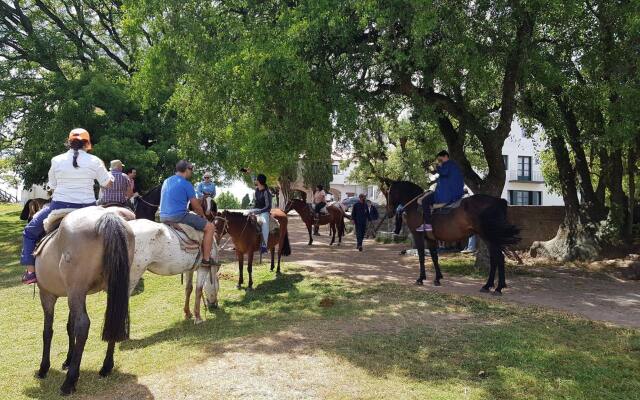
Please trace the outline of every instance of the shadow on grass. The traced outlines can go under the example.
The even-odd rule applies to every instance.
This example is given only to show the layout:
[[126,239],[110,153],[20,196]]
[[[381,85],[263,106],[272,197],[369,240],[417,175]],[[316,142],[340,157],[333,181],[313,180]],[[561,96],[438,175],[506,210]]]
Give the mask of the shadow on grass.
[[[93,399],[105,399],[124,398],[131,400],[154,399],[153,395],[146,386],[137,383],[137,376],[131,374],[121,373],[115,369],[109,377],[105,378],[99,377],[98,372],[81,369],[81,373],[77,386],[77,392],[73,397],[79,396],[82,398],[89,397]],[[56,370],[52,368],[45,379],[38,379],[34,377],[38,385],[26,388],[23,393],[26,397],[36,399],[58,399],[68,398],[60,395],[60,388],[66,376],[66,372]],[[118,388],[115,394],[113,390],[114,386]]]

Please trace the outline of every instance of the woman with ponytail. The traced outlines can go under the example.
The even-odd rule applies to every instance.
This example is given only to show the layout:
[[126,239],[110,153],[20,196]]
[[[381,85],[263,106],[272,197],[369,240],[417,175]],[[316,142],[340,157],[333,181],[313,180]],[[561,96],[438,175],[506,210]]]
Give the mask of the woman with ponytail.
[[45,234],[43,225],[44,221],[53,210],[60,209],[81,208],[95,205],[96,201],[93,187],[95,179],[103,187],[111,187],[114,178],[107,170],[103,162],[98,157],[88,154],[92,147],[89,133],[85,129],[75,128],[69,134],[67,145],[68,151],[51,159],[51,165],[48,175],[48,186],[53,192],[52,201],[36,214],[25,228],[23,234],[23,245],[21,257],[21,264],[27,267],[22,279],[23,283],[27,284],[36,283],[34,250],[37,242]]

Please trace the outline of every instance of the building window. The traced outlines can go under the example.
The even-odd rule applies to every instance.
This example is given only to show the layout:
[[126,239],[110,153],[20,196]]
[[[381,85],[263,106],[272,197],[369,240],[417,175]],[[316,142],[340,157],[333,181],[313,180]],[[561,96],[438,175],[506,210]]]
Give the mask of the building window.
[[509,190],[509,201],[511,205],[542,205],[542,192],[538,191],[529,191],[513,190]]
[[518,180],[531,181],[531,156],[518,156],[518,170],[517,168]]
[[332,165],[332,174],[335,175],[339,174],[339,169],[338,165]]
[[508,170],[509,166],[509,164],[508,159],[509,159],[508,155],[502,155],[503,158],[504,170]]

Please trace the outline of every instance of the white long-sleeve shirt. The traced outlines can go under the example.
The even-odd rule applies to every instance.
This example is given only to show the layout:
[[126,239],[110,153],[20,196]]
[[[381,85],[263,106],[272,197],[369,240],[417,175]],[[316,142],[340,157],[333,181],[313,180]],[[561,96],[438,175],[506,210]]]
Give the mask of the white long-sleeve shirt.
[[113,181],[113,177],[107,170],[102,160],[95,156],[89,154],[82,150],[77,151],[79,152],[77,160],[78,168],[74,168],[73,163],[74,150],[70,150],[65,153],[59,155],[51,159],[51,165],[48,176],[49,181],[47,186],[54,191],[52,198],[53,201],[81,204],[88,204],[96,201],[94,191],[94,180],[97,180],[100,185],[104,186]]

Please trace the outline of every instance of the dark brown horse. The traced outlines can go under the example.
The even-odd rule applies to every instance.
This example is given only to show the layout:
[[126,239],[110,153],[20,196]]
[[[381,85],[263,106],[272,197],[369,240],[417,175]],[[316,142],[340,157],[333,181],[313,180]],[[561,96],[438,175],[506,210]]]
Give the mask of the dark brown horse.
[[288,214],[291,210],[295,210],[300,216],[307,227],[309,235],[309,240],[308,245],[312,245],[313,241],[312,230],[315,224],[316,226],[329,224],[330,230],[330,234],[332,238],[330,244],[331,246],[335,241],[336,232],[338,235],[338,245],[341,244],[341,240],[344,235],[345,229],[345,225],[344,220],[345,214],[339,207],[332,205],[327,207],[328,214],[322,215],[316,221],[311,205],[306,203],[304,200],[293,198],[286,205],[284,212]]
[[[410,182],[404,181],[398,181],[391,184],[388,194],[387,210],[389,216],[393,216],[400,205],[404,206],[404,214],[407,225],[411,231],[419,255],[420,269],[420,275],[416,282],[421,286],[426,278],[425,265],[425,239],[433,262],[436,275],[434,285],[439,286],[442,276],[438,262],[437,241],[453,242],[465,239],[474,234],[478,235],[488,246],[491,266],[487,283],[482,287],[481,291],[487,292],[494,287],[495,273],[498,269],[498,285],[495,289],[495,294],[501,294],[502,289],[506,287],[504,264],[504,253],[506,246],[515,244],[519,242],[519,228],[509,223],[507,219],[507,209],[508,203],[503,199],[481,194],[474,195],[463,199],[459,207],[451,209],[443,209],[433,215],[432,221],[433,231],[427,234],[415,231],[423,222],[423,216],[415,199],[424,192],[422,188]],[[396,225],[396,233],[400,232],[401,220]]]
[[37,198],[31,199],[26,202],[21,213],[20,218],[21,220],[25,220],[29,222],[33,219],[34,215],[39,211],[47,204],[51,201],[50,199]]
[[140,196],[135,199],[134,208],[136,219],[147,219],[155,222],[155,216],[157,211],[159,207],[161,195],[161,184],[149,190],[146,194]]
[[[257,223],[255,218],[251,216],[247,216],[239,212],[231,212],[226,210],[217,215],[214,223],[216,227],[216,240],[219,244],[224,233],[230,235],[234,245],[239,266],[239,280],[237,286],[238,290],[243,285],[243,270],[244,256],[247,255],[247,269],[249,276],[248,288],[253,289],[252,270],[254,253],[260,250],[262,239],[261,235],[257,229]],[[280,223],[279,236],[270,234],[267,246],[271,254],[271,271],[273,271],[275,266],[275,247],[278,246],[278,260],[276,273],[280,274],[281,256],[290,256],[291,250],[288,235],[288,219],[285,213],[279,209],[271,209],[271,215]]]

